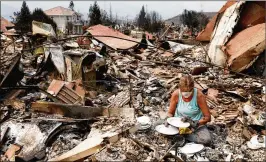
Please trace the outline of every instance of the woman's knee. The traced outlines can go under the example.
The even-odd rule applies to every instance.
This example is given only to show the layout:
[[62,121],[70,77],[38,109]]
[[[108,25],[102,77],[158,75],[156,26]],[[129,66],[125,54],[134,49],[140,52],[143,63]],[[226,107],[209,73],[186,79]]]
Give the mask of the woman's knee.
[[207,128],[206,126],[205,128],[198,133],[199,140],[198,138],[199,141],[198,142],[202,144],[208,145],[211,144],[212,140],[211,134],[210,133],[208,129]]
[[206,145],[210,145],[212,141],[212,138],[210,133],[208,129],[206,128],[208,127],[203,127],[201,128],[200,128],[193,133],[193,134],[189,136],[190,138],[188,139],[189,141],[197,143]]

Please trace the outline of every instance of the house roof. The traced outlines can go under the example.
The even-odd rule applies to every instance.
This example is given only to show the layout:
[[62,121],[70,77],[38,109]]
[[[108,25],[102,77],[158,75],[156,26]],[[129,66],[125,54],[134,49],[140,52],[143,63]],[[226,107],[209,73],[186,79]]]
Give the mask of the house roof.
[[46,13],[44,14],[51,15],[59,15],[70,16],[74,14],[76,12],[74,11],[73,11],[70,9],[59,6],[57,7],[56,7],[43,11]]
[[1,18],[1,30],[2,32],[6,32],[7,31],[6,27],[9,27],[10,25],[10,27],[15,25],[6,19],[2,17]]

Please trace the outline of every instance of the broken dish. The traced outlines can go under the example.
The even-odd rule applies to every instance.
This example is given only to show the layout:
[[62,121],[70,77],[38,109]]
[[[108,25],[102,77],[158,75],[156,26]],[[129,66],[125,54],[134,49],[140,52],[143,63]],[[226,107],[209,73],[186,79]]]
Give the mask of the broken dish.
[[162,134],[169,135],[175,135],[179,133],[177,132],[179,132],[177,128],[170,125],[167,127],[163,124],[156,126],[155,129],[156,131]]
[[180,117],[170,117],[172,118],[168,118],[167,121],[169,124],[175,127],[182,128],[186,128],[190,126],[190,123],[186,122],[182,122]]
[[142,131],[143,130],[149,129],[151,126],[151,124],[143,125],[139,124],[138,126],[138,130]]
[[266,147],[266,136],[260,136],[256,135],[252,137],[250,141],[247,142],[247,146],[251,149],[256,150],[254,149],[259,149],[265,147]]
[[139,123],[142,125],[150,125],[151,123],[150,118],[147,116],[143,116],[139,117],[136,119],[138,122]]

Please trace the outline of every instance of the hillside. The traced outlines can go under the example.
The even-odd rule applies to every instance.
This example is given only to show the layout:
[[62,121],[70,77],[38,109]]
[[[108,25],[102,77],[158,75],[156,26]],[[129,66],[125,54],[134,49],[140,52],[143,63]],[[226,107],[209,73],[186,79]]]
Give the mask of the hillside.
[[[166,24],[171,24],[171,22],[174,22],[175,25],[180,25],[181,24],[180,15],[181,17],[180,13],[179,15],[173,17],[166,20],[165,19]],[[212,18],[216,13],[217,12],[203,12],[207,17]]]

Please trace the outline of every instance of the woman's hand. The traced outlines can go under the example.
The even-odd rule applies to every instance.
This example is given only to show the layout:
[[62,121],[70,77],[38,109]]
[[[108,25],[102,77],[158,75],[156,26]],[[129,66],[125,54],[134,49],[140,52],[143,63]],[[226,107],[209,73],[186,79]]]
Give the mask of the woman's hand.
[[195,120],[197,121],[193,121],[191,118],[187,117],[183,117],[181,120],[182,122],[186,122],[190,123],[190,127],[194,129],[198,127],[199,125],[199,121]]

